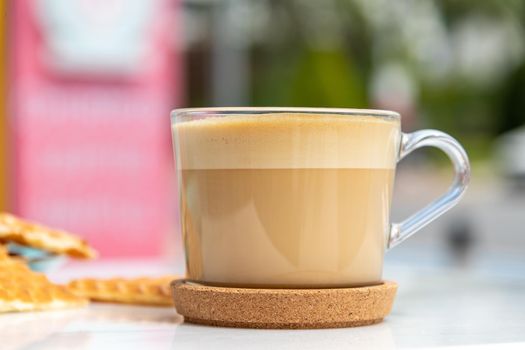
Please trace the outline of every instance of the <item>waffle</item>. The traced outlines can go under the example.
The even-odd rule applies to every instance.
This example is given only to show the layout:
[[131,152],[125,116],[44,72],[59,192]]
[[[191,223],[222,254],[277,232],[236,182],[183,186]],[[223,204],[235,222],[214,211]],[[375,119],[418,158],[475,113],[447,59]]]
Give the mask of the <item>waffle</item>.
[[0,213],[0,243],[7,243],[12,242],[27,246],[44,250],[56,254],[64,254],[72,257],[88,259],[96,257],[96,251],[85,242],[75,235],[62,231],[56,230],[20,219],[10,214],[4,213]]
[[8,254],[8,251],[5,245],[0,245],[0,262],[4,262],[3,261],[10,258]]
[[68,285],[69,290],[76,295],[96,301],[132,304],[168,306],[173,305],[170,288],[170,282],[178,278],[177,276],[165,276],[155,278],[149,277],[145,277],[130,279],[121,278],[105,279],[106,280],[89,278],[72,280]]
[[24,262],[8,257],[5,247],[1,246],[0,249],[0,313],[6,312],[27,311],[71,308],[84,306],[88,303],[87,299],[75,295],[68,291],[66,287],[53,284],[43,274],[31,271]]

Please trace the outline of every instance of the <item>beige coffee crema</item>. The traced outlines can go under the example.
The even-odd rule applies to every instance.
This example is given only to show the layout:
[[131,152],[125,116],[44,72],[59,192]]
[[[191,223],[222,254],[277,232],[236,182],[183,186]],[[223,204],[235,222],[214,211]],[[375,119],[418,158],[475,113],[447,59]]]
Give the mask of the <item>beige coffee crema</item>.
[[384,249],[388,230],[392,186],[400,133],[399,120],[364,116],[345,116],[314,114],[280,114],[216,117],[179,123],[173,126],[174,139],[178,158],[181,199],[180,204],[182,229],[185,245],[188,278],[213,285],[309,288],[363,285],[377,283],[381,278]]
[[178,139],[181,164],[181,169],[232,169],[271,168],[394,168],[397,157],[400,124],[398,119],[390,119],[368,116],[352,116],[324,114],[292,114],[276,113],[257,115],[238,115],[223,117],[212,117],[180,123],[173,126],[174,136]]

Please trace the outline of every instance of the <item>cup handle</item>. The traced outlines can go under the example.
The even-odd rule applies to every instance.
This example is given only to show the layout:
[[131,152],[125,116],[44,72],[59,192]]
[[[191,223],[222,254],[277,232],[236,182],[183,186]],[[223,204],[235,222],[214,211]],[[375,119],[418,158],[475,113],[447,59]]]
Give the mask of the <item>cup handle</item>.
[[440,131],[428,129],[429,130],[420,130],[410,134],[402,133],[400,148],[398,158],[399,161],[416,149],[428,146],[435,147],[446,153],[453,164],[455,169],[455,176],[452,184],[446,193],[425,207],[401,222],[397,223],[392,223],[388,240],[387,249],[394,247],[447,211],[457,204],[467,188],[470,178],[470,166],[467,154],[461,145],[452,137]]

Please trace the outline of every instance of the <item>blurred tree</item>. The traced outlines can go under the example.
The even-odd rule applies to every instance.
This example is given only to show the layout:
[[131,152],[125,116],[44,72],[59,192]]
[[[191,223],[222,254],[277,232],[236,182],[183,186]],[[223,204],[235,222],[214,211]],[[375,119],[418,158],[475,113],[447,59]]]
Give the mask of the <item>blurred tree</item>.
[[[486,158],[493,139],[497,134],[525,123],[524,116],[525,2],[520,0],[446,0],[440,1],[390,0],[247,0],[254,16],[238,20],[246,24],[251,37],[250,105],[341,107],[399,108],[400,91],[396,86],[405,88],[404,115],[417,117],[415,125],[409,127],[434,127],[453,134],[462,140],[474,160]],[[379,79],[391,64],[402,68],[404,78],[388,76],[390,85]],[[225,23],[239,29],[239,24]],[[207,102],[205,97],[195,100]]]
[[501,107],[502,112],[502,117],[499,121],[497,131],[501,133],[521,126],[525,126],[525,61],[521,66],[516,69],[509,77],[502,90]]
[[365,108],[368,106],[365,77],[361,77],[358,69],[351,59],[345,56],[343,52],[339,50],[329,51],[318,51],[308,50],[304,51],[299,63],[296,68],[287,92],[290,103],[294,106],[350,107],[357,108]]

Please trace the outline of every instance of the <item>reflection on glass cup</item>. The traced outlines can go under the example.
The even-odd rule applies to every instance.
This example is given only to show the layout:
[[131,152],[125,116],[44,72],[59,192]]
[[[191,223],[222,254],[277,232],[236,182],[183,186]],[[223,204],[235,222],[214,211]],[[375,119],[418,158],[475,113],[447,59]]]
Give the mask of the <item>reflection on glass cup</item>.
[[[399,113],[378,110],[270,108],[207,108],[175,110],[172,114],[172,128],[179,183],[182,232],[185,246],[187,274],[188,279],[211,285],[278,288],[304,288],[343,287],[375,284],[381,282],[384,253],[442,214],[457,203],[467,187],[470,171],[467,154],[455,139],[439,131],[425,130],[407,134],[401,132]],[[401,223],[390,223],[390,210],[396,163],[411,151],[424,146],[438,147],[448,155],[455,167],[455,179],[447,193]]]

